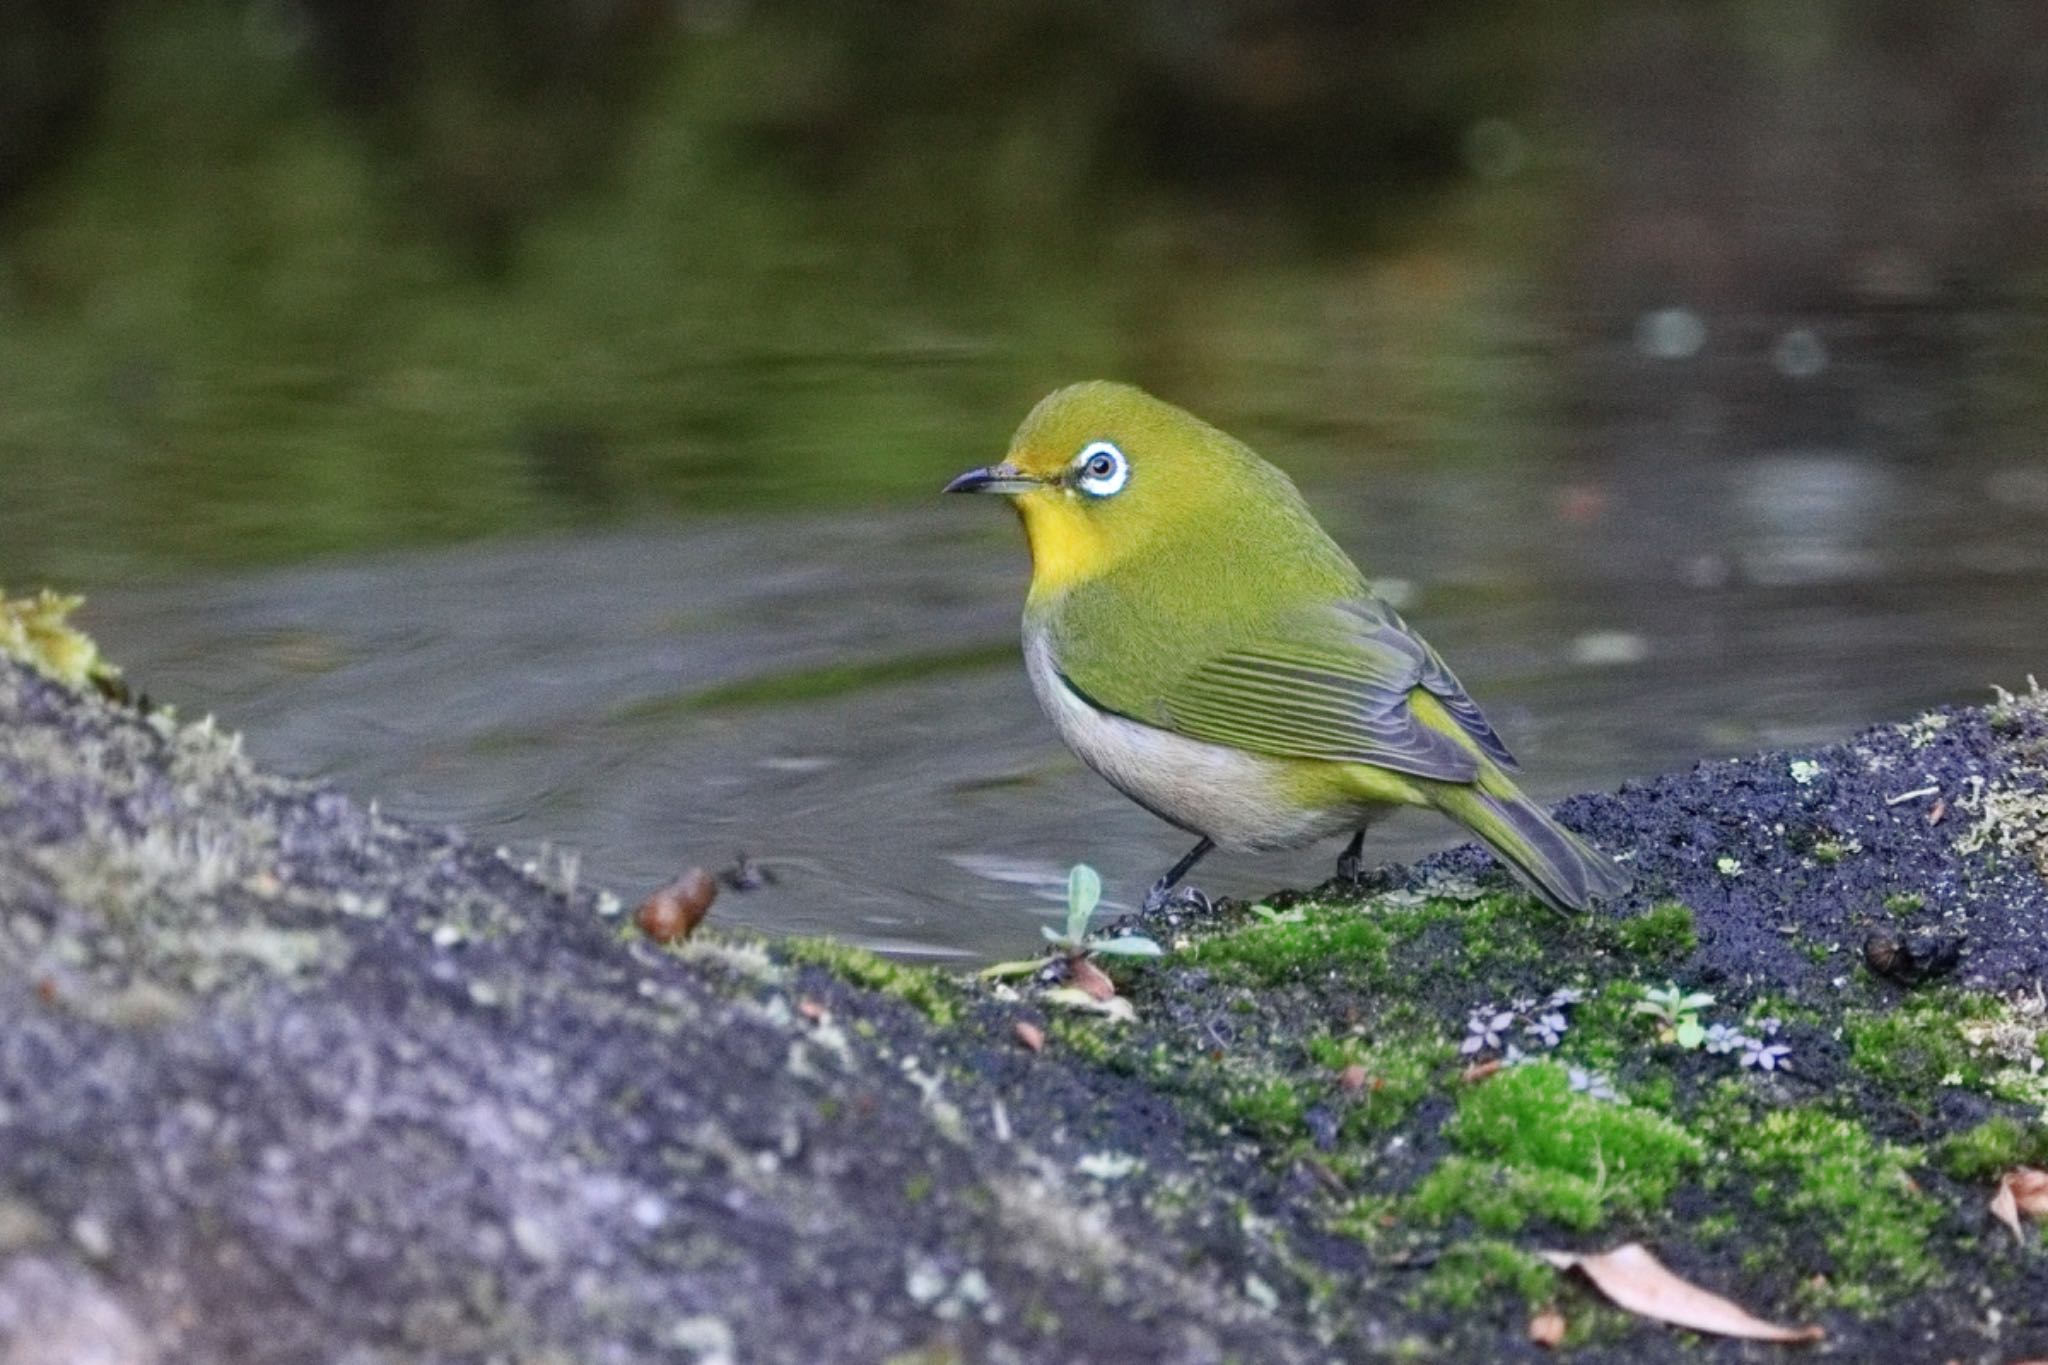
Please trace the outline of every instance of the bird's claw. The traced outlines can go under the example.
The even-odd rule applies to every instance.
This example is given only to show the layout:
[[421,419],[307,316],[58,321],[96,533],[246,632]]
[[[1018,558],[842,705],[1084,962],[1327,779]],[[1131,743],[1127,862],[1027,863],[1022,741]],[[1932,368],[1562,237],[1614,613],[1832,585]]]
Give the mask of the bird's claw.
[[1146,896],[1143,905],[1143,914],[1152,915],[1175,911],[1183,911],[1206,915],[1213,911],[1214,903],[1206,893],[1196,887],[1181,887],[1177,889],[1165,883],[1154,884]]

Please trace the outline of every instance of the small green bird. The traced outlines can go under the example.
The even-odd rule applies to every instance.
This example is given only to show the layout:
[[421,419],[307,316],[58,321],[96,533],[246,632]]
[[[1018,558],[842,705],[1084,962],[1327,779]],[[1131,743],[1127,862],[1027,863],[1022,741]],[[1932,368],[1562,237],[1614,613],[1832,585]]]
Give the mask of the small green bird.
[[1516,761],[1439,656],[1370,590],[1362,574],[1321,528],[1287,476],[1229,435],[1131,386],[1096,381],[1063,388],[1041,401],[1018,428],[1004,462],[960,474],[944,490],[1008,495],[1024,523],[1034,566],[1022,625],[1027,668],[1036,696],[1068,745],[1098,774],[1143,807],[1200,839],[1152,888],[1145,905],[1207,904],[1200,892],[1173,889],[1214,846],[1245,850],[1290,848],[1350,830],[1337,874],[1355,879],[1366,826],[1401,806],[1436,809],[1472,831],[1550,906],[1573,911],[1628,887],[1627,873],[1531,803],[1506,775]]

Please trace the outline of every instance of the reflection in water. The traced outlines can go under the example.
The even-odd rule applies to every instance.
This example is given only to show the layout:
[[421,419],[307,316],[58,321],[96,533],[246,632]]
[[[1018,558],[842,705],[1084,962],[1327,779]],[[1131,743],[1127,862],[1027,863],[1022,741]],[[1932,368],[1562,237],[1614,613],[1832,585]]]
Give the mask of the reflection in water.
[[1763,453],[1736,467],[1738,521],[1735,529],[1745,547],[1741,562],[1747,575],[1759,583],[1774,585],[1818,584],[1873,577],[1882,568],[1877,537],[1884,522],[1899,515],[1891,500],[1894,484],[1887,471],[1868,458],[1841,451],[1799,450]]

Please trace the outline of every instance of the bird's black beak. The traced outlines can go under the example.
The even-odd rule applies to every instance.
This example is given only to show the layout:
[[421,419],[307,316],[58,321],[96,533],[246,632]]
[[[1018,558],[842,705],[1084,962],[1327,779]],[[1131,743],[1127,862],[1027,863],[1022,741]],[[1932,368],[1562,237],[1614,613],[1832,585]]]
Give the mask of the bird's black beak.
[[1014,465],[1007,462],[969,470],[957,476],[944,486],[942,493],[991,493],[1011,495],[1027,492],[1039,486],[1044,481],[1027,473]]

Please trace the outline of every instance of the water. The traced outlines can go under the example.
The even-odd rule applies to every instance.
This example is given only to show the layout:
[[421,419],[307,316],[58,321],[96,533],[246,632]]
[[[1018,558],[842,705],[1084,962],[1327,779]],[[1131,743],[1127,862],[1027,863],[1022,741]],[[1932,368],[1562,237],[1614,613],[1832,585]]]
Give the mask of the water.
[[[910,956],[975,958],[1027,950],[1053,915],[1065,866],[1084,859],[1104,871],[1113,904],[1130,904],[1188,840],[1120,798],[1064,752],[1031,699],[1014,646],[1026,561],[1014,520],[999,506],[934,496],[881,510],[657,522],[98,592],[87,623],[146,690],[246,730],[253,754],[274,768],[321,776],[409,818],[452,823],[525,852],[574,856],[581,874],[633,896],[695,863],[718,867],[744,851],[773,872],[773,885],[720,900],[720,918],[777,932],[828,933]],[[1611,403],[1605,416],[1535,404],[1502,442],[1565,455],[1452,466],[1369,452],[1345,465],[1330,438],[1306,439],[1307,492],[1339,539],[1390,586],[1519,750],[1532,791],[1549,798],[1764,745],[1800,748],[2048,669],[2048,489],[2040,463],[1953,436],[1924,458],[1820,439],[1815,427],[1851,399],[1915,407],[1896,366],[1844,356],[1809,390],[1767,385],[1746,399],[1731,373],[1754,358],[1660,369],[1623,342],[1601,342],[1548,360]],[[1246,894],[1325,877],[1336,848],[1210,860],[1199,879],[1210,891]],[[1453,838],[1444,823],[1407,814],[1376,831],[1373,853],[1404,858]]]

